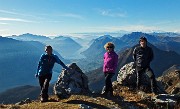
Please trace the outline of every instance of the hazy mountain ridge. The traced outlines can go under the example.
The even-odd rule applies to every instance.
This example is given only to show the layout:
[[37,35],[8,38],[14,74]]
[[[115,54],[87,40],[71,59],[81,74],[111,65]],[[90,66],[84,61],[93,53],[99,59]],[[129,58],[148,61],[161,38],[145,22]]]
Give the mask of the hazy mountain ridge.
[[[158,48],[164,51],[169,51],[167,52],[174,51],[180,54],[180,43],[174,40],[174,38],[176,39],[180,38],[180,37],[163,36],[159,36],[156,34],[145,33],[139,32],[131,32],[133,33],[123,35],[122,37],[115,37],[108,35],[101,36],[98,38],[94,39],[89,42],[92,44],[88,46],[90,47],[83,52],[81,53],[83,54],[88,58],[86,59],[81,59],[81,61],[77,62],[83,69],[84,70],[88,72],[91,70],[97,69],[97,65],[99,67],[101,67],[103,63],[103,54],[106,52],[104,48],[105,43],[110,42],[116,43],[115,44],[115,50],[118,54],[119,53],[123,51],[128,48],[130,48],[139,43],[139,39],[141,36],[145,36],[148,40],[148,42],[152,43],[154,45]],[[87,69],[89,70],[86,70]]]
[[[32,84],[30,85],[37,84],[37,82],[35,78],[34,79],[34,74],[36,73],[38,62],[41,55],[42,54],[44,53],[44,47],[46,46],[41,43],[36,41],[23,41],[15,40],[10,38],[0,37],[0,53],[1,51],[0,60],[0,70],[1,68],[0,75],[0,91],[5,90],[5,89],[21,85]],[[55,50],[54,53],[58,55],[61,60],[66,63],[67,61],[62,58]],[[59,67],[55,66],[54,70],[55,70],[58,72],[62,69],[58,66]]]
[[83,52],[83,53],[86,57],[91,58],[96,57],[96,58],[100,56],[102,57],[105,52],[104,45],[108,42],[113,42],[115,45],[115,51],[117,51],[123,47],[125,43],[124,43],[120,40],[116,38],[109,35],[105,35],[100,37],[96,39],[95,39],[88,49]]
[[17,39],[15,40],[29,41],[40,41],[41,42],[46,40],[50,40],[50,38],[45,36],[40,35],[36,35],[28,33],[26,33],[24,34],[16,36],[18,35],[7,36],[10,38]]
[[65,58],[68,58],[76,52],[81,48],[82,48],[82,46],[70,37],[63,36],[59,36],[52,38],[50,38],[46,36],[36,35],[28,33],[27,33],[25,34],[24,34],[17,36],[16,35],[12,36],[7,36],[10,38],[17,39],[15,40],[30,41],[38,41],[42,43],[47,45],[51,45],[54,49],[55,50],[59,53]]
[[38,99],[38,97],[40,92],[40,88],[37,86],[33,86],[28,85],[24,86],[21,86],[9,89],[5,91],[0,93],[0,105],[1,103],[5,104],[16,103],[24,99],[29,98],[33,100]]
[[[150,34],[139,32],[131,32],[133,33],[123,35],[122,37],[113,37],[109,35],[100,36],[99,38],[93,40],[92,44],[90,45],[88,49],[83,52],[83,54],[87,57],[92,57],[93,60],[93,57],[98,57],[102,56],[105,51],[104,48],[105,43],[110,42],[116,43],[115,44],[115,51],[118,52],[125,49],[125,48],[129,48],[139,43],[139,38],[142,36],[146,37],[148,41],[149,42],[156,46],[158,48],[165,51],[174,51],[178,53],[180,53],[180,42],[179,42],[174,39],[180,39],[180,37],[163,36],[159,36],[156,34]],[[90,54],[93,53],[94,55]],[[98,53],[95,52],[99,51],[98,52]]]
[[83,47],[71,38],[70,37],[58,36],[60,37],[56,37],[50,40],[43,42],[45,43],[52,46],[55,50],[62,54],[63,57],[67,59],[70,57],[73,57],[71,56],[81,48]]

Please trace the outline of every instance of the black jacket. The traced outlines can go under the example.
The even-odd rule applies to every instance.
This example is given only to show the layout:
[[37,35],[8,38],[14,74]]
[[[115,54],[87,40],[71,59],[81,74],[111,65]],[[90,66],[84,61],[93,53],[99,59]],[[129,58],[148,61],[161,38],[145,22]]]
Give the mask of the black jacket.
[[136,67],[147,68],[145,67],[150,67],[150,63],[153,59],[154,55],[153,56],[153,52],[151,48],[147,46],[144,48],[140,47],[142,46],[139,46],[135,47],[135,48],[133,52],[133,58],[136,64]]

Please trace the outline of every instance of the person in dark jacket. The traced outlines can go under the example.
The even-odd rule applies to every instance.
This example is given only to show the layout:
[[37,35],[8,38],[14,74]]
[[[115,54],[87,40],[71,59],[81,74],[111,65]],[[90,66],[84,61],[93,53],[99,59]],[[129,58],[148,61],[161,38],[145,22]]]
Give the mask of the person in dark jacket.
[[135,62],[136,69],[137,75],[137,82],[136,80],[137,89],[139,90],[140,87],[142,83],[141,84],[141,80],[143,73],[146,73],[149,77],[151,81],[151,91],[156,94],[157,92],[157,87],[156,83],[155,76],[152,69],[150,67],[150,63],[153,59],[154,56],[153,53],[152,49],[148,46],[147,45],[147,39],[145,37],[141,37],[139,41],[140,46],[135,47],[134,51],[133,52],[133,58]]
[[55,63],[58,63],[59,64],[64,68],[68,70],[70,69],[58,58],[58,56],[52,53],[53,50],[51,46],[49,45],[45,47],[45,51],[46,53],[41,55],[38,66],[37,70],[37,74],[36,72],[35,77],[38,77],[40,86],[41,88],[41,94],[40,92],[41,99],[40,97],[41,102],[45,102],[48,101],[48,91],[49,83],[51,79],[52,75],[52,70]]
[[103,96],[104,95],[106,95],[110,94],[110,96],[113,96],[113,91],[111,79],[114,75],[117,67],[118,61],[118,56],[115,52],[114,49],[115,47],[113,43],[109,42],[107,43],[106,43],[104,47],[107,52],[104,54],[104,59],[103,70],[105,77],[105,85],[102,91]]

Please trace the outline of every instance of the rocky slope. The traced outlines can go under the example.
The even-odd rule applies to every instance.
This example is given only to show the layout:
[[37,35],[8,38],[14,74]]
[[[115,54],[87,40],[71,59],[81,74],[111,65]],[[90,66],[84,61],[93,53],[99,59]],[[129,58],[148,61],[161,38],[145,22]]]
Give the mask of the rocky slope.
[[164,72],[164,74],[158,78],[157,79],[157,80],[162,82],[163,86],[167,93],[174,94],[179,94],[180,96],[180,67],[177,65],[175,65],[173,66]]

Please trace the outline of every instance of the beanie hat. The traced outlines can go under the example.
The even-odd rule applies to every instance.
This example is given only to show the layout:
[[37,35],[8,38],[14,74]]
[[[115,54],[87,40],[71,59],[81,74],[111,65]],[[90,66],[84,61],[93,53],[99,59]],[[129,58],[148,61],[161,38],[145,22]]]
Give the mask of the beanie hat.
[[143,36],[142,38],[141,36],[139,42],[142,40],[146,41],[147,43],[147,41],[146,37]]

